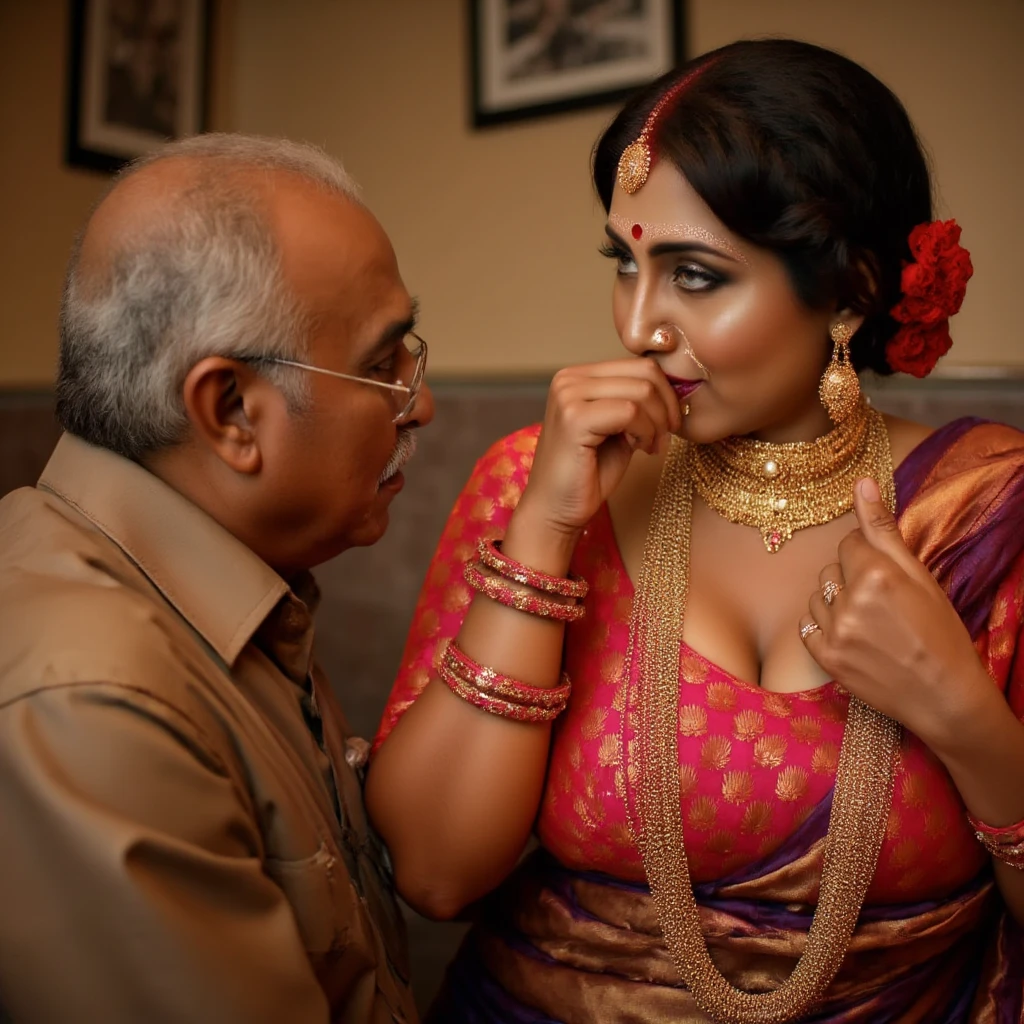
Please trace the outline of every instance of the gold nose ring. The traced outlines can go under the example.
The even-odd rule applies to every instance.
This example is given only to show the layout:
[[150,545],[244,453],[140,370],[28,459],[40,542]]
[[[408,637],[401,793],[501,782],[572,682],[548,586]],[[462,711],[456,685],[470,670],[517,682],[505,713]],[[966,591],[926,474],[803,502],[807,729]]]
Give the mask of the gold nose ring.
[[651,344],[658,348],[664,348],[672,343],[672,335],[670,329],[663,327],[659,327],[654,332],[651,339]]

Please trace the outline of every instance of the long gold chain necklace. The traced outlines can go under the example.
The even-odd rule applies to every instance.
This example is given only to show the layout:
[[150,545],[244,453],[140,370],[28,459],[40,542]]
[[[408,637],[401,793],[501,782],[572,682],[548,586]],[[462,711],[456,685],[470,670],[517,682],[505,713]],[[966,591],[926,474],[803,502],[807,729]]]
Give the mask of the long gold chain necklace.
[[[622,746],[627,779],[638,779],[638,821],[627,799],[628,820],[640,849],[662,932],[674,963],[700,1009],[720,1024],[783,1024],[801,1016],[822,997],[843,961],[876,866],[892,797],[894,765],[901,734],[901,726],[851,695],[840,755],[826,840],[818,901],[803,952],[789,978],[774,992],[752,993],[736,988],[718,971],[704,938],[685,853],[679,783],[678,720],[679,661],[688,584],[691,511],[695,482],[695,447],[674,437],[664,465],[654,504],[632,614],[626,672],[637,680],[636,693],[629,692],[622,713]],[[888,439],[870,467],[891,509],[895,503]],[[638,740],[627,738],[627,723]]]
[[876,474],[888,465],[888,472],[879,483],[883,489],[892,476],[887,433],[882,416],[862,402],[847,419],[826,435],[814,441],[775,445],[746,438],[729,438],[712,444],[696,446],[693,455],[693,480],[698,494],[710,508],[731,522],[758,527],[769,553],[776,553],[794,532],[809,526],[827,523],[852,509],[853,486],[859,477]]

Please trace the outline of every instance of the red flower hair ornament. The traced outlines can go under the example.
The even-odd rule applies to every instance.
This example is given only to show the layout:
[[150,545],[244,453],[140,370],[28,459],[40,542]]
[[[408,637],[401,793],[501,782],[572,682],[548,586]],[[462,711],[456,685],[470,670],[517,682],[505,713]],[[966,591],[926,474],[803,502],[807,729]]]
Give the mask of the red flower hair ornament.
[[894,371],[908,373],[920,378],[925,377],[952,345],[948,324],[948,318],[958,312],[964,299],[967,283],[973,273],[969,252],[960,245],[961,227],[953,220],[924,223],[913,228],[908,239],[913,261],[904,263],[901,278],[903,298],[890,311],[890,315],[902,325],[886,346],[887,362]]

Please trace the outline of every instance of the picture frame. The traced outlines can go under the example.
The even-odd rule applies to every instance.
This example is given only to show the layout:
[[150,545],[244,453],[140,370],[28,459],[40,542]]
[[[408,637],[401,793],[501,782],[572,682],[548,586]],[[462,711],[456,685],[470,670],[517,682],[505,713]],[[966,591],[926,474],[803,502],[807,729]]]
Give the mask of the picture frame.
[[638,87],[683,62],[686,51],[686,0],[468,0],[472,126],[479,128],[618,102]]
[[211,0],[70,0],[70,19],[65,160],[69,165],[110,173],[170,140],[205,130],[209,71],[208,62]]

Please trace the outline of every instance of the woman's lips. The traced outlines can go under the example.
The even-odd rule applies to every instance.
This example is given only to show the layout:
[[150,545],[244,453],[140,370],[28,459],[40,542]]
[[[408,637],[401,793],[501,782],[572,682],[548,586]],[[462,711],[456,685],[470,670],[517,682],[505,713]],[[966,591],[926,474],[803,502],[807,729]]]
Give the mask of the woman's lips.
[[685,399],[704,383],[703,379],[689,380],[675,377],[670,375],[665,375],[668,381],[680,400]]

